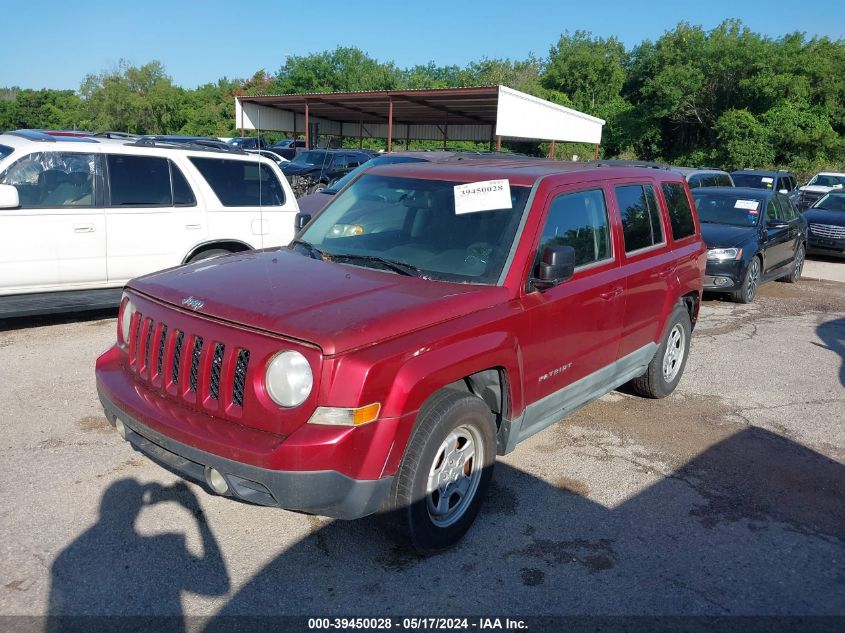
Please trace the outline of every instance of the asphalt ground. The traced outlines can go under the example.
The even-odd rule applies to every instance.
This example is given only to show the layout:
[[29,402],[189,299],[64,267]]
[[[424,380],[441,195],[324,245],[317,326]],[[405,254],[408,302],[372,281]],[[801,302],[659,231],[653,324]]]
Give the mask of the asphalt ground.
[[425,558],[394,545],[374,519],[345,522],[243,504],[209,494],[196,484],[186,484],[132,450],[105,421],[95,393],[93,361],[116,337],[114,312],[0,322],[0,616],[57,614],[184,615],[186,629],[222,630],[227,615],[640,615],[845,615],[845,283],[803,280],[798,284],[771,283],[762,287],[756,303],[745,306],[706,296],[684,377],[674,395],[656,402],[616,391],[533,437],[497,462],[493,488],[475,525],[456,549]]

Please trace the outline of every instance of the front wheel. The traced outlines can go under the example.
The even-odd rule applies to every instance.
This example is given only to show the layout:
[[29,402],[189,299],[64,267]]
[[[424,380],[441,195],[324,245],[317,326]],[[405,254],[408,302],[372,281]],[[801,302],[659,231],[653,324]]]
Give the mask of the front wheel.
[[746,304],[752,302],[756,296],[760,281],[761,266],[759,257],[755,256],[750,262],[743,280],[741,287],[733,293],[733,298],[735,302]]
[[668,328],[664,337],[646,371],[643,375],[632,380],[630,384],[635,393],[642,396],[652,398],[663,398],[672,393],[681,379],[688,357],[691,334],[691,322],[689,314],[685,306],[679,304],[675,308],[670,318]]
[[325,183],[316,183],[309,188],[308,191],[309,194],[314,194],[322,191],[329,186]]
[[487,405],[475,395],[452,389],[444,389],[433,396],[421,411],[393,484],[389,500],[388,517],[401,539],[422,551],[440,550],[452,546],[462,538],[476,518],[492,478],[496,447],[495,423]]

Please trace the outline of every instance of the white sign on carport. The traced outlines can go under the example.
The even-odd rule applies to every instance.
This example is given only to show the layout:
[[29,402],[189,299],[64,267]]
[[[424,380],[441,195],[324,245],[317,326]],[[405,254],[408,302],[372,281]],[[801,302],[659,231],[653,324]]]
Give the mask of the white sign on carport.
[[448,140],[488,141],[499,150],[502,138],[525,139],[551,142],[550,155],[554,155],[554,141],[592,143],[599,147],[604,120],[504,86],[426,90],[408,90],[338,93],[317,93],[236,97],[236,126],[242,129],[283,131],[292,136],[305,135],[307,145],[311,146],[309,136],[313,123],[319,123],[319,134],[338,137],[385,138],[390,152],[395,140],[405,140],[406,148],[410,139],[442,140],[445,147]]

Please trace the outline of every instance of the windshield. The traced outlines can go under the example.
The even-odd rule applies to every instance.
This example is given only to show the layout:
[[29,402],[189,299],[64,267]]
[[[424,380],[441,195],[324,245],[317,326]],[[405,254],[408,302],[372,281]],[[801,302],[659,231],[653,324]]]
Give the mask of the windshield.
[[407,162],[425,162],[425,159],[406,156],[383,156],[371,159],[363,163],[359,166],[333,183],[330,187],[324,190],[324,192],[331,193],[335,193],[344,187],[350,182],[356,178],[360,173],[377,165],[402,163]]
[[291,160],[291,164],[304,165],[321,165],[330,163],[332,158],[324,151],[311,151],[306,151],[299,154],[293,159]]
[[845,186],[845,176],[832,175],[826,174],[819,174],[814,176],[808,184],[808,186],[822,186],[826,187]]
[[[362,257],[374,257],[414,267],[424,277],[440,280],[490,284],[496,283],[507,259],[530,192],[528,187],[509,187],[511,207],[456,213],[455,204],[455,186],[464,183],[448,181],[393,177],[365,174],[336,197],[299,237],[320,251],[328,259],[351,255],[358,258],[347,263],[369,265]],[[384,268],[372,262],[375,267]]]
[[739,174],[735,173],[731,175],[736,187],[745,187],[763,189],[772,189],[774,181],[774,177],[759,175],[761,174]]
[[845,193],[829,193],[816,202],[811,208],[820,210],[841,211],[845,211]]
[[0,145],[0,160],[4,159],[12,153],[13,153],[14,149],[10,147],[4,145]]
[[756,225],[760,215],[760,211],[765,205],[765,199],[752,197],[746,195],[726,194],[715,194],[697,190],[693,195],[697,209],[700,222],[705,223],[713,223],[747,227]]

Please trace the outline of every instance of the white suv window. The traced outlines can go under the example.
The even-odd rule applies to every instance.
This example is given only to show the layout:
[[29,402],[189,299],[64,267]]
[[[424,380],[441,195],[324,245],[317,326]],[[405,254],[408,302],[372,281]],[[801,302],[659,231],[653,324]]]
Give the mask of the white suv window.
[[192,157],[190,160],[206,180],[224,207],[281,206],[285,203],[284,189],[269,165],[238,160]]
[[95,204],[95,184],[96,164],[95,153],[57,152],[37,152],[24,157],[12,165],[0,178],[0,183],[17,187],[21,208],[68,207],[89,207]]

